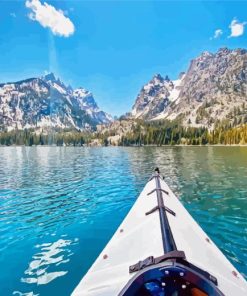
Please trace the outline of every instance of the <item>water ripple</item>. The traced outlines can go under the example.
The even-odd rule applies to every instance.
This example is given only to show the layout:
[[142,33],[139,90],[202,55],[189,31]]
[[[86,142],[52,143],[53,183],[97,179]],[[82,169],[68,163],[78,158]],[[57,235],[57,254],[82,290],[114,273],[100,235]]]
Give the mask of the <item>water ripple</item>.
[[123,148],[34,147],[0,147],[0,265],[2,269],[0,281],[0,294],[33,296],[40,295],[69,295],[111,236],[134,202],[140,191],[148,179],[153,168],[159,166],[168,183],[190,212],[236,267],[245,275],[247,274],[246,258],[247,254],[246,244],[247,240],[247,198],[247,149],[243,147],[159,147]]
[[[66,275],[67,271],[48,272],[48,269],[52,269],[53,265],[58,266],[63,263],[67,263],[71,260],[69,258],[72,254],[71,250],[64,247],[70,246],[73,242],[70,240],[59,239],[59,240],[53,243],[44,243],[40,245],[34,246],[41,251],[32,256],[32,260],[29,264],[28,269],[24,272],[27,277],[21,278],[21,282],[30,284],[37,283],[37,285],[43,285],[47,284],[52,281],[58,277]],[[79,240],[75,238],[74,243]]]

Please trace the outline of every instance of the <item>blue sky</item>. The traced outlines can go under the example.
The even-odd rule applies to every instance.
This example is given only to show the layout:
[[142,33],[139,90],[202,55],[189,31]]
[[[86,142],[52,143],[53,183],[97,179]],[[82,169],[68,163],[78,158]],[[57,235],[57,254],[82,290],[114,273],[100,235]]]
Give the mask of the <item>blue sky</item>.
[[0,1],[0,81],[5,82],[43,75],[45,71],[52,71],[64,81],[74,87],[82,86],[92,91],[99,106],[104,110],[114,115],[120,115],[130,110],[139,91],[143,84],[150,80],[155,73],[167,74],[171,79],[176,79],[181,71],[185,71],[188,67],[190,60],[206,50],[214,52],[219,48],[225,46],[232,48],[242,47],[247,49],[247,1],[226,1],[222,2],[210,1],[116,1],[53,1],[47,0],[47,6],[40,0],[30,0],[26,1]]

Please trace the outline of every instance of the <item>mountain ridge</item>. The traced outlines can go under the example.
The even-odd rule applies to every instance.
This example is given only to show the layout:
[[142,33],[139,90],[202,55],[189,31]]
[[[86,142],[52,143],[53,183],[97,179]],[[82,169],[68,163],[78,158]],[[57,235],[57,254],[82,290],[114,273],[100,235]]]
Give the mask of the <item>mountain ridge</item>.
[[170,80],[167,75],[165,80],[159,73],[159,83],[154,80],[155,76],[146,84],[141,88],[131,112],[132,117],[136,119],[153,120],[167,119],[172,120],[179,118],[184,126],[193,126],[198,127],[203,126],[212,128],[218,120],[230,119],[234,121],[232,113],[236,112],[234,108],[241,108],[242,115],[246,115],[246,110],[242,105],[247,99],[247,50],[240,48],[236,49],[220,48],[216,53],[212,53],[205,51],[200,55],[191,61],[187,71],[175,81]]
[[39,129],[59,128],[63,129],[67,128],[80,130],[94,128],[98,124],[107,124],[113,120],[111,116],[100,109],[95,101],[92,92],[85,90],[82,93],[82,88],[74,89],[70,86],[66,86],[63,82],[52,73],[39,77],[29,78],[14,82],[0,83],[0,128],[9,130],[30,128]]
[[[171,80],[168,75],[155,74],[141,89],[130,112],[124,118],[134,120],[154,121],[158,120],[179,121],[183,127],[205,127],[211,130],[221,121],[226,121],[235,126],[236,124],[247,123],[247,50],[242,48],[230,49],[224,47],[213,53],[205,51],[197,57],[191,60],[187,72],[181,72],[177,80]],[[111,130],[112,117],[99,108],[91,92],[82,87],[74,89],[70,86],[67,86],[51,72],[44,76],[0,84],[0,129],[6,129],[45,128],[76,129],[81,130],[94,128],[98,125],[104,125]]]

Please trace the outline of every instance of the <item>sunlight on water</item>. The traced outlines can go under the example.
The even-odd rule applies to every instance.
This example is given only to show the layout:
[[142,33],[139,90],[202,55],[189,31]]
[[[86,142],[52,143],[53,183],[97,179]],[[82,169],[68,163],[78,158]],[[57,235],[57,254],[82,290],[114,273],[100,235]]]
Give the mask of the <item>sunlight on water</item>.
[[[37,283],[37,285],[47,284],[58,277],[66,275],[67,271],[46,272],[48,269],[53,267],[53,265],[58,266],[63,263],[67,263],[70,261],[69,256],[73,255],[70,249],[66,248],[66,247],[71,245],[72,241],[60,239],[56,242],[52,243],[44,243],[40,245],[34,246],[41,251],[32,256],[33,261],[30,262],[28,269],[24,272],[24,274],[31,277],[22,278],[21,281],[25,283]],[[74,241],[78,241],[76,238]]]
[[0,283],[0,295],[23,295],[27,296],[44,295],[69,295],[78,283],[112,235],[132,205],[148,179],[154,167],[159,166],[167,182],[193,216],[241,273],[247,275],[246,259],[247,255],[247,206],[246,202],[247,190],[247,149],[243,147],[169,147],[119,148],[41,147],[0,147],[0,264],[1,268]]

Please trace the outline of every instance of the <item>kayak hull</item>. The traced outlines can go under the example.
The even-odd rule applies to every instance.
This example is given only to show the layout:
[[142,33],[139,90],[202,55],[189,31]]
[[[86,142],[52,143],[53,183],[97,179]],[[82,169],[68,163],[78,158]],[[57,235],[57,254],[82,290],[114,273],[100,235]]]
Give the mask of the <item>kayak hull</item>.
[[[145,215],[157,206],[156,189],[155,177],[146,184],[146,185],[128,214],[115,233],[112,238],[73,292],[73,296],[83,295],[92,296],[108,296],[119,295],[122,290],[135,274],[129,273],[129,267],[134,264],[151,256],[158,257],[164,254],[164,248],[162,238],[159,211],[155,211],[147,215]],[[214,276],[218,282],[218,288],[224,295],[235,296],[243,296],[247,294],[247,286],[246,282],[242,276],[233,266],[191,216],[171,190],[164,180],[160,178],[160,185],[165,206],[169,209],[173,211],[175,215],[167,212],[167,217],[177,249],[185,252],[187,261],[201,269],[206,271]]]

